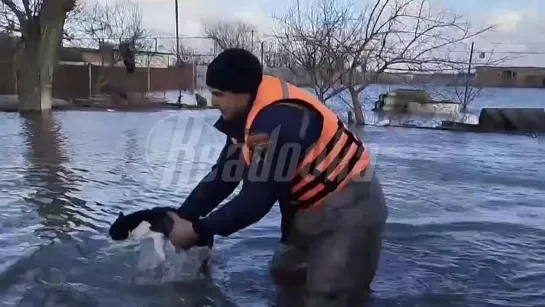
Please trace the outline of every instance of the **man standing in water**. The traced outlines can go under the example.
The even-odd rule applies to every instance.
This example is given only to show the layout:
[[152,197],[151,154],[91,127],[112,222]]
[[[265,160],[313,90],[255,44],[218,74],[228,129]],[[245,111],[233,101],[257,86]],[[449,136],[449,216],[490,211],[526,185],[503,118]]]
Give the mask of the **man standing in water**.
[[[361,306],[368,295],[378,264],[384,227],[387,216],[387,208],[380,183],[371,166],[369,149],[341,122],[335,114],[307,92],[275,77],[264,76],[260,62],[251,52],[241,49],[227,49],[217,56],[208,67],[206,82],[212,94],[212,104],[220,110],[222,115],[214,126],[228,137],[224,148],[209,174],[202,179],[176,213],[168,213],[174,222],[169,237],[176,248],[191,248],[200,239],[216,236],[228,236],[257,222],[265,216],[278,200],[280,206],[283,249],[274,254],[270,272],[286,301],[279,305],[308,306]],[[218,209],[213,210],[234,191],[241,180],[244,184],[239,194]],[[234,167],[237,163],[243,169],[242,176]],[[290,292],[300,294],[299,301]]]

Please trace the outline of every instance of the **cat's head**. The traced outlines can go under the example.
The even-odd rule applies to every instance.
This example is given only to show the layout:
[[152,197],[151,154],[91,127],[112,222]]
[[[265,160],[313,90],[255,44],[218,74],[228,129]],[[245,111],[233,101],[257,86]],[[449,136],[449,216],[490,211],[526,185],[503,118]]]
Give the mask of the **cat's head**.
[[134,229],[130,227],[129,222],[130,222],[128,218],[122,213],[124,212],[119,212],[119,214],[115,220],[110,227],[109,233],[111,238],[116,241],[124,240],[128,239],[130,232]]
[[[156,207],[151,209],[146,209],[125,215],[121,211],[109,230],[109,234],[112,239],[116,241],[125,240],[129,238],[130,233],[144,221],[146,221],[150,223],[152,231],[159,232],[167,236],[170,231],[171,225],[168,226],[170,219],[167,214],[167,211],[171,211],[176,212],[175,209],[167,207]],[[213,236],[206,238],[202,237],[196,244],[198,246],[207,246],[212,249],[214,241]]]
[[121,212],[118,215],[118,216],[111,226],[109,230],[109,234],[112,239],[118,241],[127,239],[132,231],[139,225],[144,221],[149,220],[149,210],[143,210],[125,215]]
[[115,221],[114,221],[110,227],[109,232],[110,237],[114,240],[118,241],[119,240],[124,240],[128,238],[129,234],[132,229],[129,229],[127,220],[125,216],[121,211],[118,216]]

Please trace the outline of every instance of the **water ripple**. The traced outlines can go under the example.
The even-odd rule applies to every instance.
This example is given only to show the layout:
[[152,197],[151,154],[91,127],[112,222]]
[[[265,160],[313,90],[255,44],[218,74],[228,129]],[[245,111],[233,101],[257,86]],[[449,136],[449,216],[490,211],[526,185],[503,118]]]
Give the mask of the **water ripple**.
[[[215,160],[214,154],[200,154],[220,146],[223,141],[207,128],[218,117],[214,111],[207,112],[195,159],[180,154],[172,160],[172,143],[179,115],[182,120],[192,114],[185,111],[180,113],[56,112],[53,117],[22,117],[11,114],[0,117],[0,224],[2,231],[0,238],[0,296],[4,306],[33,305],[44,303],[73,305],[166,306],[175,301],[185,306],[234,306],[233,301],[242,306],[269,306],[275,297],[266,268],[274,249],[278,247],[279,211],[276,207],[260,222],[228,238],[218,238],[214,257],[213,280],[187,284],[145,284],[135,282],[135,246],[129,243],[111,244],[106,235],[107,229],[120,211],[131,211],[154,206],[179,206]],[[545,175],[544,146],[538,140],[526,137],[367,127],[359,132],[366,142],[377,145],[377,171],[383,183],[390,210],[381,263],[375,284],[374,306],[545,306],[545,208]],[[178,143],[175,147],[187,151],[193,147]]]

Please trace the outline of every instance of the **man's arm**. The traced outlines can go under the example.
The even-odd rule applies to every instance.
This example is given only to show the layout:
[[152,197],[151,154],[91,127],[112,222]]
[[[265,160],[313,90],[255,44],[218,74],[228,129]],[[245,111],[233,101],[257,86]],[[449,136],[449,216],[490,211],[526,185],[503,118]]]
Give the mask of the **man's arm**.
[[[293,176],[297,164],[308,147],[317,140],[321,132],[321,123],[319,118],[311,117],[310,121],[303,120],[307,111],[284,105],[276,105],[262,111],[255,120],[249,135],[267,134],[270,138],[270,144],[257,149],[263,152],[264,158],[255,153],[251,162],[249,177],[245,180],[240,193],[229,202],[203,219],[193,222],[193,227],[196,233],[203,237],[214,235],[228,236],[259,221],[267,214],[278,199],[279,195],[286,192],[289,186],[289,181]],[[292,151],[282,150],[287,144],[295,144],[301,145],[300,150]],[[297,133],[304,125],[308,125],[308,132],[304,136]],[[252,175],[256,173],[260,180],[253,180]],[[283,180],[274,177],[281,173]],[[268,172],[264,176],[263,171]]]
[[177,211],[179,216],[187,220],[194,221],[208,214],[233,192],[240,182],[242,178],[238,173],[238,168],[244,167],[241,157],[241,150],[237,147],[227,138],[226,143],[222,150],[216,163],[208,174],[202,179],[185,200]]

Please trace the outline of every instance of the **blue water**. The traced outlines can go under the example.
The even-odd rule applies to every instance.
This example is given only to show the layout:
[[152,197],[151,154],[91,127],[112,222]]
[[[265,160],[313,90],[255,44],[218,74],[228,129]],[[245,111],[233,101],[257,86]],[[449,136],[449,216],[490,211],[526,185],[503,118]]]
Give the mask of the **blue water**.
[[[212,164],[223,138],[205,123],[213,123],[219,114],[215,110],[197,111],[138,113],[66,111],[54,113],[53,118],[23,118],[15,114],[0,114],[0,275],[0,298],[3,306],[267,306],[275,300],[267,270],[268,262],[279,239],[279,213],[276,207],[260,222],[228,238],[218,238],[213,261],[212,279],[195,282],[159,283],[137,272],[135,245],[113,243],[107,237],[107,229],[119,211],[130,211],[153,206],[178,206]],[[378,173],[382,180],[390,211],[379,271],[373,286],[375,291],[374,306],[545,306],[545,140],[531,137],[437,131],[388,127],[366,127],[357,131],[376,153]]]

